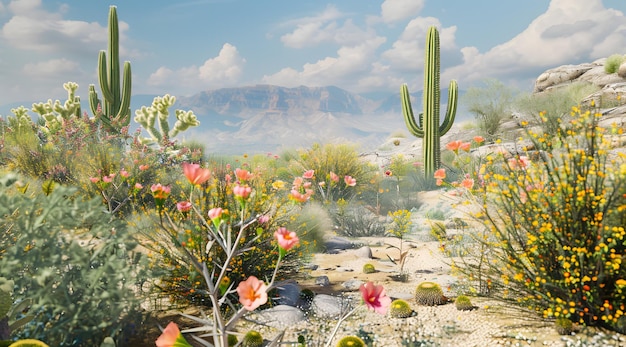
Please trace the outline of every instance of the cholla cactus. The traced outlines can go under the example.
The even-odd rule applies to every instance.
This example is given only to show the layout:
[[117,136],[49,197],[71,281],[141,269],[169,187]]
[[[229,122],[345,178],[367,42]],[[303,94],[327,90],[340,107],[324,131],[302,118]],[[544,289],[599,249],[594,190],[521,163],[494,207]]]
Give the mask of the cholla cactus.
[[[198,126],[200,123],[192,111],[175,110],[175,114],[177,119],[171,131],[168,123],[169,113],[169,109],[176,101],[175,97],[167,94],[162,97],[155,97],[151,106],[149,107],[144,106],[135,112],[135,116],[134,120],[144,128],[150,136],[150,138],[144,138],[141,142],[148,143],[152,143],[163,144],[181,132],[186,130],[191,127]],[[159,129],[156,128],[155,123],[158,118]]]
[[76,91],[78,88],[78,84],[74,82],[68,82],[63,84],[63,88],[68,92],[67,100],[62,104],[60,100],[53,101],[49,100],[45,103],[36,103],[32,105],[32,111],[40,115],[45,122],[45,126],[42,130],[49,133],[58,131],[61,127],[63,121],[71,117],[80,118],[82,113],[80,101],[80,97],[76,96]]

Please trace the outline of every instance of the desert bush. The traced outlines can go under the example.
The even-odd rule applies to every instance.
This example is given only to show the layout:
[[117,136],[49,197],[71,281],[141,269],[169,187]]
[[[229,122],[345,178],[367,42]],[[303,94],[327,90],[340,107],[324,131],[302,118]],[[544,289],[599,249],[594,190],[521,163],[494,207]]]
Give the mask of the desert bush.
[[503,299],[515,301],[548,317],[563,317],[589,325],[599,325],[614,329],[626,310],[626,269],[623,265],[626,255],[625,231],[626,219],[626,166],[623,155],[612,155],[609,141],[604,136],[609,131],[621,133],[621,128],[605,129],[598,126],[599,115],[573,108],[571,121],[554,134],[539,134],[528,129],[528,135],[537,151],[511,157],[500,155],[489,158],[494,161],[484,168],[484,203],[487,208],[478,214],[487,224],[487,230],[480,231],[483,249],[490,249],[488,260],[475,261],[467,273],[480,273],[487,278],[493,294]]
[[540,125],[545,133],[555,134],[560,127],[562,122],[567,122],[571,109],[571,105],[575,105],[579,103],[586,97],[599,90],[599,87],[589,83],[583,82],[576,82],[565,86],[534,94],[526,94],[518,97],[514,106],[524,114],[528,114],[533,119],[535,123]]
[[618,54],[613,54],[606,59],[604,66],[604,71],[608,74],[612,74],[617,72],[619,68],[619,66],[623,63],[625,59],[624,55]]
[[0,186],[0,231],[10,237],[0,239],[0,275],[15,281],[15,300],[30,299],[34,302],[29,314],[36,314],[36,318],[14,334],[19,338],[38,338],[54,346],[97,346],[108,336],[118,337],[118,343],[123,343],[122,335],[131,322],[137,323],[140,300],[136,292],[148,278],[141,255],[136,252],[137,242],[121,221],[108,219],[103,213],[98,200],[82,201],[76,198],[77,189],[56,185],[48,195],[37,193],[33,182],[24,193],[23,182],[10,174],[4,174]]
[[511,113],[511,106],[514,99],[515,91],[511,88],[496,80],[485,80],[482,87],[470,87],[462,98],[462,100],[468,107],[469,112],[473,114],[478,124],[483,136],[490,141],[498,137],[500,126],[503,120],[509,117]]
[[339,236],[358,237],[383,236],[386,234],[386,222],[377,215],[373,213],[365,207],[359,204],[350,204],[340,199],[337,204],[336,210],[330,210],[335,224],[334,230]]
[[[214,162],[209,159],[207,164],[212,166],[203,169],[210,171],[210,179],[197,186],[192,185],[179,173],[173,177],[167,186],[170,192],[166,196],[162,207],[146,211],[144,216],[137,216],[134,226],[147,241],[143,244],[153,251],[155,265],[165,273],[160,279],[159,289],[177,303],[184,305],[194,304],[210,306],[205,282],[188,255],[207,264],[209,272],[219,270],[215,266],[223,264],[229,256],[218,246],[207,253],[206,246],[210,241],[203,219],[194,217],[196,212],[206,217],[209,210],[219,208],[223,210],[222,221],[234,231],[238,231],[243,217],[247,224],[238,245],[246,251],[229,263],[228,282],[235,286],[247,276],[267,278],[272,276],[279,253],[273,242],[275,231],[281,226],[285,226],[298,233],[301,241],[296,251],[290,252],[283,258],[277,280],[281,280],[289,273],[297,268],[315,248],[320,246],[319,240],[324,224],[314,208],[303,210],[302,206],[293,204],[289,198],[289,187],[272,180],[274,171],[258,166],[252,172],[241,168],[234,170],[230,164],[223,161]],[[232,190],[243,182],[236,172],[244,171],[251,175],[244,182],[254,193],[247,199],[244,207]],[[180,203],[189,202],[194,206],[193,210],[181,211]],[[245,163],[240,163],[245,168],[250,167]]]

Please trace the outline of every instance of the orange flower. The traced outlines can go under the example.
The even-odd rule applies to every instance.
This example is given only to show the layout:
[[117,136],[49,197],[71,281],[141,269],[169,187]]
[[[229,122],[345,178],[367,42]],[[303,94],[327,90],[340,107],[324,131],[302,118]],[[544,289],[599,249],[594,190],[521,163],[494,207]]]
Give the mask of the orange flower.
[[259,280],[255,276],[251,276],[244,281],[240,282],[236,290],[239,296],[239,301],[243,306],[246,310],[251,311],[262,305],[266,303],[268,298],[266,293],[267,287],[264,282]]
[[446,145],[446,149],[453,151],[456,153],[458,153],[458,151],[461,145],[462,145],[462,141],[458,140],[450,142]]
[[210,178],[211,174],[209,169],[200,168],[200,165],[198,164],[183,163],[182,165],[184,174],[187,178],[191,184],[197,185],[201,184],[205,182]]
[[471,145],[469,142],[464,142],[460,144],[459,149],[460,149],[466,152],[469,152]]
[[340,181],[339,180],[339,176],[333,172],[331,171],[329,174],[331,181],[336,182]]
[[299,243],[299,239],[294,231],[292,232],[281,226],[274,234],[274,236],[278,242],[279,246],[286,251],[290,250],[294,246]]
[[156,341],[156,347],[184,347],[191,346],[184,338],[180,332],[178,326],[174,322],[170,322]]
[[238,168],[236,169],[235,170],[235,175],[239,181],[244,182],[253,178],[255,176],[248,171],[243,169]]
[[485,138],[481,136],[474,136],[473,139],[473,141],[477,143],[477,144],[481,144],[482,143],[485,141]]
[[461,185],[465,188],[469,190],[472,189],[472,188],[474,184],[474,180],[470,178],[465,178],[461,183]]
[[361,285],[359,289],[361,293],[364,302],[368,308],[368,309],[372,309],[376,312],[380,314],[386,314],[387,310],[391,303],[391,299],[386,295],[384,287],[381,285],[374,285],[373,282],[368,282]]
[[434,178],[437,179],[445,179],[446,177],[446,173],[445,168],[440,168],[434,172]]

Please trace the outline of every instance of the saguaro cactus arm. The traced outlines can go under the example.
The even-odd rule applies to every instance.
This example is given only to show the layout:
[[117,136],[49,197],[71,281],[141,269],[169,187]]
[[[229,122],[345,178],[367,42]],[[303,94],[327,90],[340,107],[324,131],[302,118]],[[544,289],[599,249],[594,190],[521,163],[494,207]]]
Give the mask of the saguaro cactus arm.
[[422,121],[423,113],[420,113],[419,118],[419,123],[416,122],[411,104],[410,95],[407,84],[403,84],[401,88],[402,112],[403,110],[404,119],[408,129],[414,136],[421,138],[424,136],[424,130],[422,126]]

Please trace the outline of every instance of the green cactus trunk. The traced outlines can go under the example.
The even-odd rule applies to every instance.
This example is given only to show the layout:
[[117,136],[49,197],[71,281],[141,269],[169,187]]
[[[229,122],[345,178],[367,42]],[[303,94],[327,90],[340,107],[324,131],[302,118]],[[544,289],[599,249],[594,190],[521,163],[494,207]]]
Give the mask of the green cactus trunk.
[[110,7],[108,22],[109,39],[108,46],[108,54],[104,51],[100,51],[98,62],[98,74],[99,82],[103,97],[104,103],[101,102],[93,85],[89,87],[90,106],[93,113],[102,123],[105,129],[110,132],[119,132],[121,128],[127,126],[130,122],[131,115],[130,108],[132,79],[130,62],[124,62],[122,83],[120,83],[119,42],[119,31],[117,14],[115,5]]
[[434,173],[440,166],[440,137],[448,132],[452,125],[456,114],[458,91],[457,81],[452,80],[449,86],[447,111],[443,123],[440,125],[440,53],[439,34],[435,27],[431,26],[428,31],[425,50],[424,73],[423,112],[419,116],[419,123],[416,122],[411,105],[408,87],[405,83],[401,88],[401,96],[403,115],[408,129],[414,136],[423,138],[423,168],[425,177],[432,178]]

